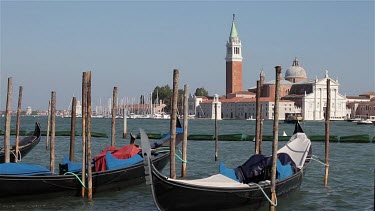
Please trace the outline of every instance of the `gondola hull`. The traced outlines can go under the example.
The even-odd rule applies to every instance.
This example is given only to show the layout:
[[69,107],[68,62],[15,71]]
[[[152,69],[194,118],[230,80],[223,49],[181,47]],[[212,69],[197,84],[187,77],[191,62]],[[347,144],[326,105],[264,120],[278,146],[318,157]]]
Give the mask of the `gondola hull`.
[[[19,144],[19,150],[21,158],[25,157],[40,141],[41,137],[41,132],[39,123],[35,123],[35,127],[33,135],[29,136],[26,137],[21,140]],[[15,146],[11,146],[10,152],[11,150],[10,157],[10,162],[14,162],[15,160]],[[5,159],[5,153],[3,148],[1,151],[0,149],[0,163],[4,163]]]
[[[69,175],[31,176],[5,175],[0,175],[0,198],[9,197],[21,196],[23,198],[28,196],[34,198],[38,195],[43,194],[43,195],[47,194],[76,195],[80,195],[82,186],[78,179],[73,175],[67,174]],[[102,171],[93,173],[93,193],[105,190],[118,190],[131,185],[139,184],[145,181],[144,170],[142,162],[125,168]],[[168,162],[170,157],[169,153],[160,154],[153,159],[157,169],[162,170]],[[81,174],[77,174],[77,177],[81,179]]]
[[[238,188],[234,189],[228,188],[214,188],[186,185],[169,180],[163,176],[153,167],[152,174],[155,201],[157,202],[159,207],[163,210],[188,210],[197,209],[208,210],[229,209],[239,207],[245,207],[253,209],[257,209],[268,201],[258,186],[250,186],[247,188]],[[293,190],[298,189],[302,182],[303,175],[303,171],[299,171],[299,172],[288,178],[277,182],[276,189],[277,196],[283,195]],[[270,195],[270,186],[268,182],[267,184],[260,185],[267,195]]]

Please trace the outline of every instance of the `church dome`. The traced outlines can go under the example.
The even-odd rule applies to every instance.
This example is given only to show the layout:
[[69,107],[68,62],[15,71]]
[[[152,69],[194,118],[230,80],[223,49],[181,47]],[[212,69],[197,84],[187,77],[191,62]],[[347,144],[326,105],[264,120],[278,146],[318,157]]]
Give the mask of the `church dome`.
[[307,75],[306,72],[303,67],[299,66],[297,58],[295,58],[291,67],[289,67],[285,73],[285,78],[286,80],[295,78],[306,79],[307,79]]

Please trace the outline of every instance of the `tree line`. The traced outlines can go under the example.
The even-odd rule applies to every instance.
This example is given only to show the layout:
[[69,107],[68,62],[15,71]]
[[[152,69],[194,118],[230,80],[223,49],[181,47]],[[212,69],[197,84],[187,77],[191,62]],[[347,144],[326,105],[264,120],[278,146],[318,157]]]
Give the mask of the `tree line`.
[[[156,86],[153,91],[152,94],[152,100],[154,104],[160,103],[155,101],[160,100],[166,105],[165,109],[165,112],[170,112],[171,108],[171,102],[173,95],[173,91],[171,87],[168,85],[164,85],[166,86]],[[181,113],[182,110],[183,103],[182,101],[184,93],[184,89],[178,89],[178,95],[177,106]],[[204,96],[208,97],[209,96],[208,91],[202,87],[200,88],[196,88],[194,95],[197,96]],[[145,97],[141,94],[140,100],[141,104],[145,104]]]

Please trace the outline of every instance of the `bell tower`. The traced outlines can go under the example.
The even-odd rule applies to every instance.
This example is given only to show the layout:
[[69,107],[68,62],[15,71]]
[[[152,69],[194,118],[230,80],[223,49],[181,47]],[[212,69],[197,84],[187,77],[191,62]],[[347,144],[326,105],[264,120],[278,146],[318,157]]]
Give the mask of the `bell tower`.
[[232,24],[229,39],[227,42],[226,47],[226,59],[225,57],[226,63],[226,95],[240,91],[242,91],[242,59],[243,61],[242,55],[241,42],[239,39],[238,34],[235,23],[235,16],[233,13],[233,17]]

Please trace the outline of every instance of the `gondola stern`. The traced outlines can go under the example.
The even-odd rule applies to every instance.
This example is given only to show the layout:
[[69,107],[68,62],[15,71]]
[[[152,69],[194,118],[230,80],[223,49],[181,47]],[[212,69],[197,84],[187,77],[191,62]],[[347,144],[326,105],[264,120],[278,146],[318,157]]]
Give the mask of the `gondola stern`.
[[142,152],[143,159],[144,169],[146,184],[150,186],[153,199],[154,203],[158,210],[161,210],[156,197],[154,188],[153,184],[153,180],[152,176],[153,172],[152,173],[153,168],[151,158],[151,152],[150,143],[147,135],[143,129],[140,129],[141,140]]

